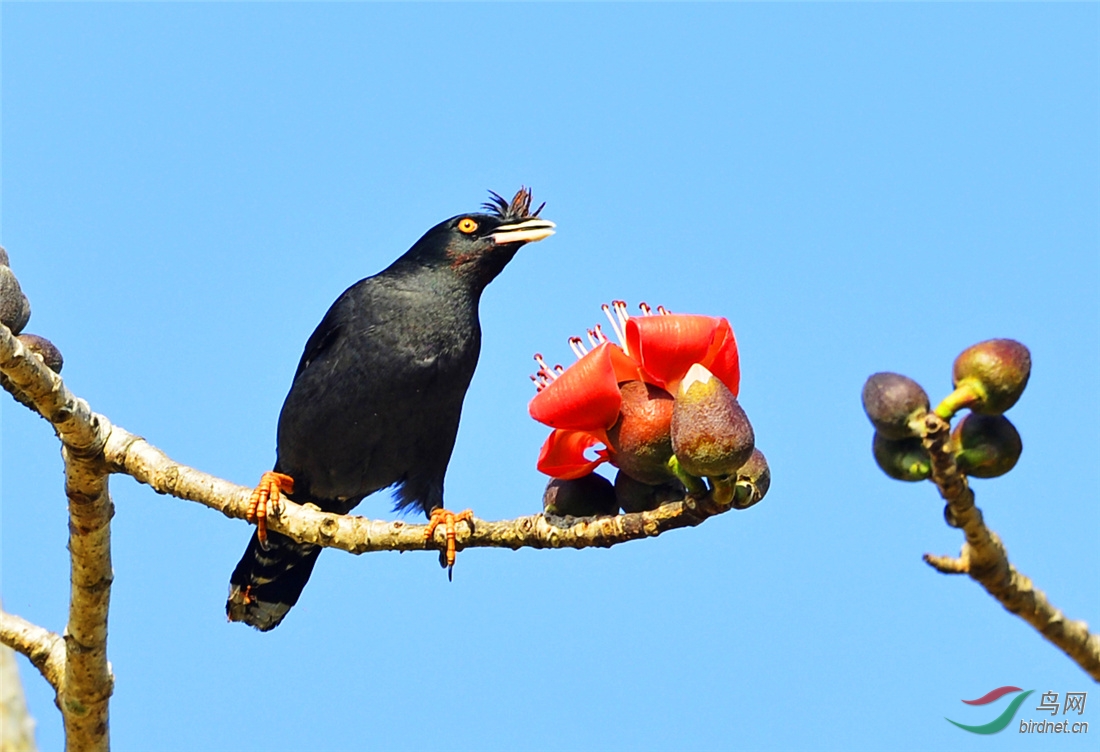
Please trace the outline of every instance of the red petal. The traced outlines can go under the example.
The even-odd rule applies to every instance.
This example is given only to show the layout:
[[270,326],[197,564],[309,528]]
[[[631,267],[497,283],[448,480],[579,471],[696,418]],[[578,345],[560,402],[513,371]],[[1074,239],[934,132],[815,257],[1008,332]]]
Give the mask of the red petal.
[[728,321],[724,318],[720,318],[714,337],[712,345],[706,360],[700,362],[728,387],[734,396],[738,396],[740,375],[739,364],[739,354],[734,334]]
[[535,419],[553,428],[585,431],[600,430],[610,427],[618,418],[621,396],[617,385],[619,381],[637,377],[638,366],[614,344],[604,343],[588,353],[532,399],[529,405],[529,413]]
[[541,448],[537,466],[538,470],[553,477],[566,480],[579,478],[590,473],[599,465],[608,460],[609,450],[603,449],[597,451],[599,456],[594,460],[587,459],[584,453],[588,449],[602,442],[600,438],[588,432],[577,431],[554,430]]
[[[629,318],[626,329],[628,349],[632,356],[640,361],[648,380],[674,393],[677,385],[692,364],[701,363],[717,374],[724,384],[727,378],[733,378],[734,384],[726,384],[735,394],[739,379],[736,346],[729,323],[723,318],[698,315],[672,314]],[[720,375],[709,367],[716,360],[719,364]]]

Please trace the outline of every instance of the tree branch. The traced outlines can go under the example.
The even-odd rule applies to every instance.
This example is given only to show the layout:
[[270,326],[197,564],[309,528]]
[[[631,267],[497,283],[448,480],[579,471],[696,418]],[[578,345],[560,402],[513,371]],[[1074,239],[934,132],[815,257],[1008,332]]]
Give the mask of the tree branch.
[[963,530],[966,538],[959,559],[926,554],[923,560],[938,571],[949,574],[967,574],[986,589],[1005,609],[1023,619],[1064,652],[1096,680],[1100,682],[1100,635],[1090,634],[1086,622],[1067,619],[1028,578],[1020,573],[1009,561],[1003,544],[997,535],[986,527],[981,510],[976,505],[965,475],[958,470],[950,437],[950,424],[932,412],[910,424],[918,432],[931,457],[932,477],[947,505],[945,515],[949,525]]
[[[653,511],[594,518],[556,518],[538,514],[502,521],[473,520],[472,528],[459,526],[456,542],[459,548],[492,547],[573,548],[604,547],[659,534],[671,529],[697,525],[711,516],[727,511],[732,505],[716,503],[710,496],[667,503]],[[251,490],[176,462],[143,439],[114,426],[105,448],[105,459],[112,472],[124,473],[162,493],[201,503],[231,518],[244,518]],[[268,527],[300,541],[359,554],[376,551],[439,550],[445,543],[445,533],[440,527],[432,540],[425,540],[426,525],[395,521],[380,521],[358,516],[330,514],[283,499],[279,513],[268,518]]]
[[51,423],[61,441],[65,470],[65,487],[70,517],[71,587],[69,617],[66,631],[64,677],[56,686],[66,729],[67,746],[71,749],[107,750],[108,700],[114,688],[106,653],[107,621],[112,576],[109,521],[114,512],[108,489],[109,470],[103,460],[103,448],[112,429],[109,421],[91,411],[87,403],[70,392],[60,377],[12,335],[8,328],[0,324],[0,370],[6,378],[4,384],[23,404],[28,404]]
[[[162,493],[203,504],[231,518],[244,518],[251,490],[175,462],[156,447],[91,411],[86,402],[70,394],[60,377],[49,369],[5,329],[0,330],[0,370],[30,398],[36,410],[54,425],[71,456],[81,444],[80,457],[94,470],[100,461],[107,472],[126,474]],[[472,529],[459,525],[457,541],[458,548],[491,547],[575,548],[606,547],[632,540],[655,536],[672,529],[697,525],[709,517],[728,511],[733,506],[717,502],[709,495],[703,498],[669,502],[652,511],[597,518],[554,518],[539,514],[503,521],[474,520]],[[283,499],[279,513],[268,519],[268,526],[295,539],[351,552],[437,550],[445,544],[445,533],[440,527],[431,541],[425,539],[426,525],[327,513]]]
[[69,615],[65,641],[66,647],[65,677],[60,695],[68,748],[83,750],[109,749],[107,731],[109,699],[113,691],[113,678],[107,658],[107,626],[110,590],[113,579],[110,552],[110,520],[115,512],[108,491],[108,474],[102,469],[101,450],[89,457],[78,455],[67,445],[63,451],[65,462],[65,486],[69,504],[70,524],[69,546],[71,565],[71,587]]
[[65,651],[63,638],[59,635],[27,621],[18,616],[0,610],[0,643],[27,657],[56,692],[60,690],[65,670]]

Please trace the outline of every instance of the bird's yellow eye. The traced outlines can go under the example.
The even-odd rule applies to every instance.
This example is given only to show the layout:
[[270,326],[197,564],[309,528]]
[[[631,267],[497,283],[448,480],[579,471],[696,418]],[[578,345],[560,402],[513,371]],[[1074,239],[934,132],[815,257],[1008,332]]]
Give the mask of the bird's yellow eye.
[[460,220],[457,226],[460,232],[466,234],[470,234],[477,230],[479,224],[474,220],[468,217]]

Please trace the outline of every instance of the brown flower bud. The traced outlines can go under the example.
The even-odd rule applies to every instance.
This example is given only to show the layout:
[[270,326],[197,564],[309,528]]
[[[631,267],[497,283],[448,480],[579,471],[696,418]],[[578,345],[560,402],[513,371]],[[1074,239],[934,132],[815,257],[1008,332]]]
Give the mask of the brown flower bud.
[[910,420],[929,410],[929,399],[924,389],[915,381],[903,375],[889,372],[875,373],[868,378],[863,389],[862,398],[863,406],[876,431],[886,439],[901,439],[914,435],[909,427]]
[[58,348],[49,340],[38,335],[23,333],[17,337],[27,349],[41,357],[46,365],[56,373],[60,373],[63,365],[63,357]]
[[16,277],[9,267],[5,264],[0,266],[0,322],[9,328],[13,334],[19,334],[24,328],[29,320],[31,312],[29,301],[23,293]]
[[547,485],[543,498],[544,512],[549,515],[579,517],[601,515],[614,515],[618,513],[619,507],[614,488],[609,480],[599,475],[594,473],[572,480],[552,479]]
[[746,414],[728,388],[700,364],[694,364],[688,371],[679,388],[672,417],[671,428],[673,449],[682,469],[694,477],[723,477],[734,473],[751,457],[754,446],[754,432]]
[[672,477],[668,467],[668,461],[672,455],[670,428],[673,410],[673,398],[668,392],[656,386],[639,381],[627,381],[619,385],[622,398],[619,419],[607,432],[613,454],[612,463],[635,479],[645,483],[657,484],[665,482]]
[[615,494],[622,511],[628,513],[635,512],[650,511],[669,501],[675,501],[684,499],[687,493],[683,486],[675,480],[655,485],[643,483],[633,478],[620,469],[616,476],[614,486]]
[[760,450],[754,448],[753,452],[748,461],[738,469],[733,504],[733,508],[741,510],[749,508],[763,499],[770,487],[770,469],[765,457]]

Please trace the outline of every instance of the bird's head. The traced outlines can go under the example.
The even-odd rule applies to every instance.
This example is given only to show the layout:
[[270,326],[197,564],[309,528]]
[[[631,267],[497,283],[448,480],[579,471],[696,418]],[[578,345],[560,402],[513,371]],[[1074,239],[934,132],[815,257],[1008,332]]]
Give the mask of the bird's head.
[[554,234],[555,223],[538,217],[545,203],[531,212],[531,190],[522,186],[510,202],[492,191],[490,200],[482,205],[482,212],[458,215],[442,222],[431,229],[405,254],[404,260],[435,267],[445,266],[482,287],[498,275],[523,244],[541,240]]

